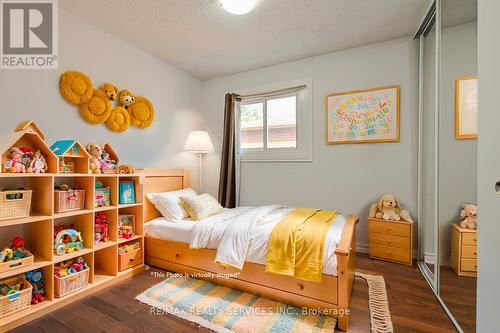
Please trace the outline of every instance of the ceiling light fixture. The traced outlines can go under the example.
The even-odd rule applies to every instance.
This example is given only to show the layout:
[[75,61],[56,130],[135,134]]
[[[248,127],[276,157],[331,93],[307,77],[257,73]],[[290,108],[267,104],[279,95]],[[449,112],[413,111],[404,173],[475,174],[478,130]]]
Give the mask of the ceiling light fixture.
[[254,9],[254,8],[256,4],[257,0],[219,0],[219,2],[223,9],[224,9],[230,13],[237,15],[241,15],[246,14]]

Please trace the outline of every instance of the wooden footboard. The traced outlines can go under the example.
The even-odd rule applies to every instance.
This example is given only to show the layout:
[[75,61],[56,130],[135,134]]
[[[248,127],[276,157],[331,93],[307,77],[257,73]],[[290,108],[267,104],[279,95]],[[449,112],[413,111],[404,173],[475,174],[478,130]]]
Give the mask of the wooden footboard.
[[338,318],[338,327],[342,330],[347,330],[349,311],[350,295],[354,279],[355,251],[355,233],[357,217],[349,216],[340,242],[336,250],[338,265],[338,277],[323,274],[322,282],[305,281],[292,277],[266,273],[264,265],[246,262],[242,271],[214,263],[216,251],[211,249],[190,249],[188,244],[149,237],[145,237],[145,261],[149,265],[215,282],[219,284],[296,306],[311,308]]

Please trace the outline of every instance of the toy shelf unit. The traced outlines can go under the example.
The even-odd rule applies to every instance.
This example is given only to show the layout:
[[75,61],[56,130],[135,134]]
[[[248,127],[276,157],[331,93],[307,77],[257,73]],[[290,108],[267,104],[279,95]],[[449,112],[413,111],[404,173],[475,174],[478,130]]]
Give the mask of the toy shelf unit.
[[[25,239],[25,248],[34,256],[32,264],[19,266],[0,273],[0,281],[19,276],[36,269],[41,269],[44,277],[44,301],[7,315],[0,318],[0,332],[19,326],[48,312],[59,308],[94,292],[123,280],[144,270],[144,257],[143,214],[141,177],[136,174],[98,174],[78,173],[72,174],[50,173],[39,174],[17,173],[0,173],[0,189],[22,189],[31,191],[31,198],[29,210],[21,216],[0,220],[0,247],[7,247],[15,236],[19,236]],[[55,275],[61,264],[75,261],[82,256],[89,270],[82,275],[84,280],[88,275],[88,282],[69,290],[61,287],[61,282]],[[57,189],[64,184],[71,188],[78,188],[85,191],[83,206],[79,209],[57,212],[55,203]],[[56,230],[68,228],[73,229],[81,235],[81,246],[70,242],[80,243],[79,237],[65,239],[65,246],[70,250],[59,256],[55,251],[56,246],[54,236]],[[132,242],[139,243],[141,251],[128,259],[126,267],[120,265],[119,247]],[[120,204],[119,197],[121,180],[134,184],[134,203]],[[110,192],[110,205],[102,207],[95,207],[96,191],[96,183],[108,187]],[[119,215],[133,217],[134,226],[133,235],[128,234],[127,238],[119,237]],[[107,225],[107,239],[96,242],[96,232],[102,232],[102,223]],[[0,216],[3,209],[0,204]]]
[[76,140],[59,140],[54,143],[49,149],[57,156],[58,160],[58,173],[66,173],[73,174],[71,173],[87,174],[89,173],[90,159],[91,157],[84,147]]

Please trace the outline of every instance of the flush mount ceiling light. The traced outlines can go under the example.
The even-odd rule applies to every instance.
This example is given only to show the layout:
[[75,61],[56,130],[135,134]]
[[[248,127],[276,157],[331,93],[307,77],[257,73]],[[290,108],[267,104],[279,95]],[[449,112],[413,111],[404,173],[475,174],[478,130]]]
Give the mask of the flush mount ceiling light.
[[247,13],[251,11],[255,6],[257,0],[219,0],[219,2],[223,9],[224,9],[230,13],[238,15],[242,15]]

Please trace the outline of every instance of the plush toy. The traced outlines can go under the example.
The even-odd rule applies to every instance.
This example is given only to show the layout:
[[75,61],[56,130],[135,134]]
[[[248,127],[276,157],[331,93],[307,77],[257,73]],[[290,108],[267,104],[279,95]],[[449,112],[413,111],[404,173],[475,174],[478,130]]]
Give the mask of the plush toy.
[[44,173],[46,172],[48,168],[46,160],[40,150],[37,150],[34,155],[32,161],[31,159],[29,170],[33,173]]
[[109,83],[104,83],[98,88],[105,93],[108,98],[112,101],[116,100],[117,95],[118,93],[118,89],[113,84]]
[[101,174],[101,162],[100,162],[102,154],[102,148],[97,144],[88,144],[86,147],[87,152],[89,153],[91,157],[90,162],[90,169],[92,173],[97,174]]
[[128,90],[124,89],[119,92],[119,101],[123,107],[127,109],[127,108],[135,102],[135,97],[133,93]]
[[104,91],[98,89],[94,89],[93,95],[89,102],[81,104],[79,108],[82,118],[89,123],[94,124],[101,124],[108,120],[112,110],[112,104],[108,97]]
[[117,173],[122,174],[134,174],[136,169],[129,164],[124,164],[117,167]]
[[403,220],[409,222],[413,222],[407,210],[402,210],[399,203],[393,195],[387,194],[380,198],[379,202],[372,204],[369,214],[369,217],[373,218],[377,218],[387,220],[391,220],[398,221]]
[[3,162],[3,166],[4,172],[17,173],[26,173],[27,171],[26,166],[22,163],[22,159],[24,155],[24,153],[20,148],[16,147],[12,147],[9,151],[9,155],[7,160]]
[[33,288],[32,294],[32,298],[31,303],[33,304],[37,304],[44,301],[44,296],[45,294],[43,282],[44,280],[43,271],[40,269],[36,269],[36,270],[28,272],[25,275],[27,280],[29,281]]
[[477,214],[478,210],[477,205],[471,204],[463,204],[460,216],[460,227],[464,228],[473,229],[477,229]]
[[13,260],[13,250],[10,248],[4,248],[2,251],[3,262],[4,261],[9,261]]

